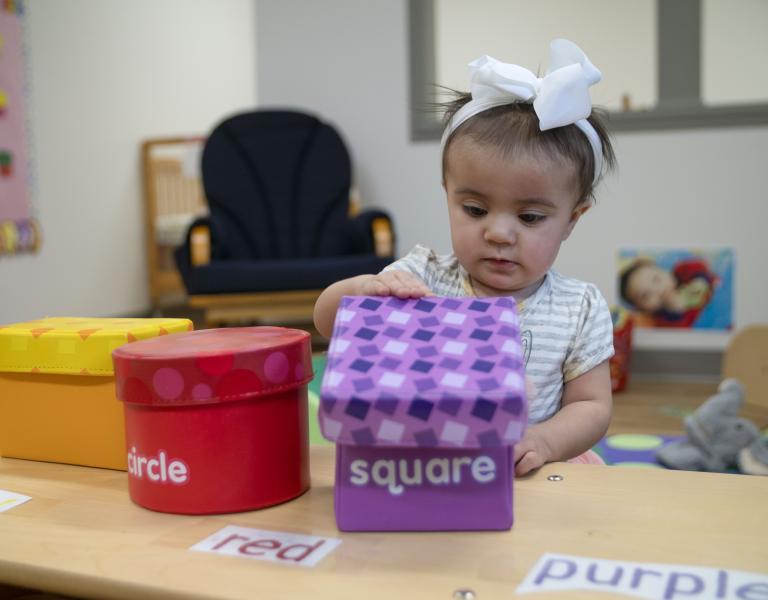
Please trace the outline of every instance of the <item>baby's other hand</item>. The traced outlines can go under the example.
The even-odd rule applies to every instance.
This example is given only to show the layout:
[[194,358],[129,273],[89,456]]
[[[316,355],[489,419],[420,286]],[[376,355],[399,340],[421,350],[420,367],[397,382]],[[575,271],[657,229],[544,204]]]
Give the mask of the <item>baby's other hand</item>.
[[402,299],[415,298],[431,295],[431,291],[421,279],[412,273],[405,271],[388,271],[364,280],[359,291],[359,295],[384,296],[395,296]]
[[537,431],[535,426],[530,426],[526,431],[521,441],[514,446],[515,464],[515,472],[516,476],[522,476],[542,466],[551,459],[551,451],[543,438]]
[[708,280],[702,277],[697,277],[690,282],[679,289],[679,293],[683,309],[687,310],[701,307],[707,303],[707,296],[710,290],[710,284]]

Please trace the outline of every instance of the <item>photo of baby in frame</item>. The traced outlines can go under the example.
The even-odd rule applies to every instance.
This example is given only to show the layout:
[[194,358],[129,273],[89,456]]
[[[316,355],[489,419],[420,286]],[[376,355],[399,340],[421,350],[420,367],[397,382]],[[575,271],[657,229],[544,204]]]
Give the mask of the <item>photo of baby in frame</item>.
[[721,248],[708,250],[678,249],[619,249],[618,261],[617,286],[620,303],[632,312],[635,323],[638,327],[728,330],[732,328],[733,290],[733,276],[734,262],[732,249]]

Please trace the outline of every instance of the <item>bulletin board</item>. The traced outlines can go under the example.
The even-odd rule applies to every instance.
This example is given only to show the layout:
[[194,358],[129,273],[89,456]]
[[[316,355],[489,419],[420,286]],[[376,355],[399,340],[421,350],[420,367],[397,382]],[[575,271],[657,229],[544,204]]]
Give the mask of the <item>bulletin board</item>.
[[0,0],[0,257],[38,251],[41,243],[40,229],[32,213],[31,173],[27,113],[28,103],[23,29],[24,5],[21,0]]

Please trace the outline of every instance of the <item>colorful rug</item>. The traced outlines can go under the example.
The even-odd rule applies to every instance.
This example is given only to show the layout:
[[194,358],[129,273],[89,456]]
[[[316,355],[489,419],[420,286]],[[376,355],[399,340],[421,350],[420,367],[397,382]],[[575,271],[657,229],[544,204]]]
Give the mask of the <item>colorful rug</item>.
[[604,437],[593,449],[609,465],[654,468],[665,468],[656,461],[656,453],[659,449],[668,444],[683,438],[685,436],[667,436],[647,434],[616,434]]
[[308,387],[309,405],[309,440],[311,445],[330,445],[331,443],[324,439],[320,431],[318,419],[319,402],[319,398],[322,379],[326,361],[325,355],[321,355],[313,354],[312,360],[314,376]]

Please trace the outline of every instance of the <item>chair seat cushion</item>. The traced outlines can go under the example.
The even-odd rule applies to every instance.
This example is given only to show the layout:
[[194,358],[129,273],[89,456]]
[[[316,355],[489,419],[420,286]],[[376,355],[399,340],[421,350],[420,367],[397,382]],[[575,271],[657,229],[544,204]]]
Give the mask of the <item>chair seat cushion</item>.
[[351,255],[305,259],[249,260],[231,260],[213,261],[207,265],[193,268],[177,252],[177,262],[188,293],[194,295],[203,294],[242,293],[318,289],[322,289],[339,280],[365,273],[377,273],[393,261],[393,257],[379,257],[373,254]]

